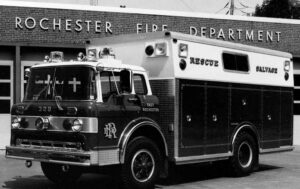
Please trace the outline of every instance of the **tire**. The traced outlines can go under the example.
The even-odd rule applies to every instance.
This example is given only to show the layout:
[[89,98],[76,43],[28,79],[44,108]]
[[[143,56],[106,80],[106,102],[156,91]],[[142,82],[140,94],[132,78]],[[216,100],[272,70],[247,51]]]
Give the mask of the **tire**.
[[64,166],[66,166],[66,165],[57,164],[41,162],[41,167],[44,174],[48,179],[55,183],[60,185],[65,184],[63,185],[73,184],[78,180],[82,173],[79,167],[75,166],[67,166],[69,168],[64,170]]
[[232,168],[232,172],[234,176],[244,176],[250,174],[258,165],[258,149],[255,141],[253,137],[249,134],[245,132],[242,132],[237,135],[233,148],[234,148],[233,155],[230,159],[231,166]]
[[127,149],[125,153],[125,159],[124,164],[121,169],[121,183],[123,188],[128,189],[147,189],[154,188],[154,185],[159,176],[161,164],[161,157],[160,152],[156,144],[151,140],[145,137],[139,137],[132,140],[128,145]]

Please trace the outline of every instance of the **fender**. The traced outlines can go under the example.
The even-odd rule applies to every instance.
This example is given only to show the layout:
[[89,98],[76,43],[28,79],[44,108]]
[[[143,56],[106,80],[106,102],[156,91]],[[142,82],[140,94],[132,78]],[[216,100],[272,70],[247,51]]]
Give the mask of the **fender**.
[[233,133],[234,133],[231,138],[232,153],[233,151],[234,153],[234,142],[236,138],[240,131],[246,128],[247,129],[248,129],[252,130],[255,134],[257,138],[258,145],[258,149],[260,149],[260,137],[256,127],[253,124],[249,123],[243,123],[241,124],[235,129]]
[[124,163],[125,155],[126,150],[128,142],[133,133],[138,129],[142,127],[151,127],[155,129],[160,135],[162,140],[163,140],[165,152],[165,155],[168,156],[168,150],[166,140],[158,124],[153,120],[149,118],[144,117],[140,117],[140,118],[135,119],[128,123],[124,130],[123,131],[120,137],[118,144],[120,150],[119,155],[120,159],[120,163],[122,164]]

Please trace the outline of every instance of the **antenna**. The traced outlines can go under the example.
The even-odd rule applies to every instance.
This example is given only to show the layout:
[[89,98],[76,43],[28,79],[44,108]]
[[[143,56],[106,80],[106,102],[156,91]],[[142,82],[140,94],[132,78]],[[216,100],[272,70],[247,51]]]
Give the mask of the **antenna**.
[[[250,9],[255,8],[249,6],[244,3],[243,3],[239,0],[228,0],[228,1],[225,6],[216,12],[217,13],[218,13],[224,10],[224,8],[226,12],[226,16],[227,14],[234,15],[236,11],[238,11],[248,16],[252,14],[251,13],[243,10],[246,9]],[[239,5],[237,6],[236,7],[236,2]],[[300,0],[298,0],[299,1],[300,3]]]
[[230,0],[230,8],[229,9],[230,15],[234,15],[235,5],[234,6],[235,0]]
[[90,0],[90,5],[94,6],[98,6],[98,0]]

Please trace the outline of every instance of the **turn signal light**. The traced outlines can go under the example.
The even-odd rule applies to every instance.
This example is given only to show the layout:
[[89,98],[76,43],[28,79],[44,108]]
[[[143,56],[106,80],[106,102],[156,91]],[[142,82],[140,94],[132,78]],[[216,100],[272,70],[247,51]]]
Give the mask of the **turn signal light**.
[[17,117],[18,118],[13,118],[12,123],[11,127],[12,125],[12,129],[17,129],[21,128],[21,118]]
[[72,128],[72,131],[76,132],[80,132],[82,130],[83,122],[81,119],[75,119],[73,122],[73,124],[71,128]]

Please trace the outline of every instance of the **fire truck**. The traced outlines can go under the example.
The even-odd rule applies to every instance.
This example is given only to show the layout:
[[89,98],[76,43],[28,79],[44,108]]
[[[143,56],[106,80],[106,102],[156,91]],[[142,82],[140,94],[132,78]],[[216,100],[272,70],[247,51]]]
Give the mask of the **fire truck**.
[[76,181],[87,167],[106,170],[117,170],[123,188],[152,188],[160,176],[166,176],[171,165],[191,164],[227,160],[234,174],[241,176],[251,173],[259,165],[259,154],[288,151],[293,150],[293,67],[291,54],[272,50],[166,31],[152,33],[123,35],[90,40],[86,41],[86,53],[79,53],[76,60],[64,61],[63,52],[51,52],[50,56],[45,56],[45,63],[34,65],[25,72],[28,77],[26,93],[22,102],[14,105],[11,110],[11,143],[6,148],[6,157],[25,160],[27,168],[31,166],[33,161],[40,161],[42,170],[47,178],[56,183],[66,183]]

